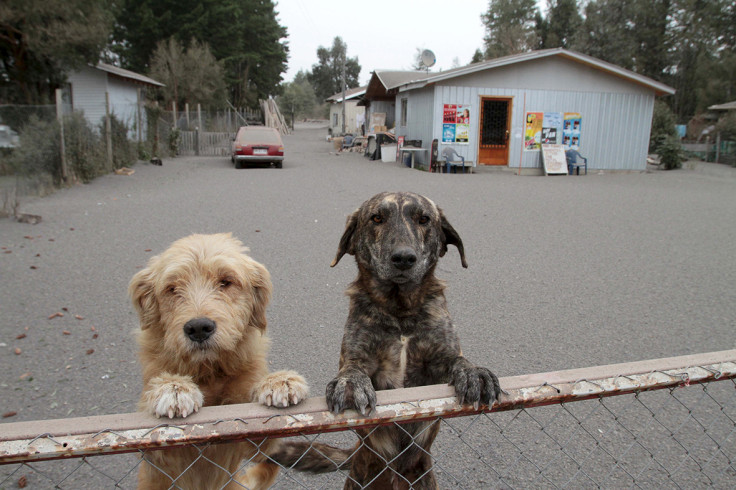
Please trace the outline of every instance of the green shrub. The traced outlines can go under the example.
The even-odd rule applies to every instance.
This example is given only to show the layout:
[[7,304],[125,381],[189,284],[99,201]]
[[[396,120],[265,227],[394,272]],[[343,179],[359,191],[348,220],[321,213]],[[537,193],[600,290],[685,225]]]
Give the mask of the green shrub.
[[178,154],[178,150],[181,134],[180,128],[172,128],[169,134],[169,150],[172,157]]
[[658,148],[657,151],[664,169],[669,170],[681,168],[682,164],[685,159],[679,139],[677,136],[671,136],[663,139]]
[[101,139],[81,113],[76,112],[64,118],[65,153],[67,160],[67,166],[73,180],[79,180],[86,184],[104,172],[105,150]]
[[[111,139],[112,145],[113,169],[117,169],[133,165],[137,159],[137,153],[135,145],[128,139],[128,127],[113,114],[110,117]],[[103,140],[106,145],[106,125],[103,117],[101,125]]]
[[659,153],[659,149],[668,137],[677,137],[676,123],[676,119],[674,114],[666,103],[660,100],[655,100],[650,134],[649,153]]

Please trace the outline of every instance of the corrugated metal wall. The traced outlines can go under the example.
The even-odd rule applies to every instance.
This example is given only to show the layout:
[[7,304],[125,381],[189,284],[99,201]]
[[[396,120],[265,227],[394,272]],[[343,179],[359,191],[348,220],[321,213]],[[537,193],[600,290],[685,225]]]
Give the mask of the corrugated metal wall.
[[[605,93],[476,87],[436,86],[434,90],[433,113],[430,119],[434,122],[433,136],[441,141],[443,104],[462,104],[471,105],[471,141],[469,145],[452,145],[466,159],[477,163],[477,145],[479,129],[480,101],[482,96],[513,97],[511,140],[508,165],[512,168],[541,168],[540,151],[523,151],[524,117],[525,112],[579,112],[582,118],[581,129],[580,153],[588,158],[589,170],[645,170],[647,152],[654,98],[654,94],[632,93]],[[423,131],[424,123],[416,126],[417,131]],[[410,132],[416,131],[412,125]]]
[[[415,161],[423,165],[428,166],[429,158],[429,153],[433,136],[433,112],[434,88],[426,88],[403,93],[396,97],[396,110],[395,119],[397,123],[396,128],[396,136],[404,136],[408,139],[418,140],[422,140],[422,147],[427,149],[427,152],[418,153],[415,157]],[[401,99],[407,98],[407,126],[401,127]]]
[[76,111],[83,111],[86,118],[94,127],[98,127],[106,113],[105,108],[105,93],[107,89],[107,74],[99,70],[88,67],[82,67],[79,71],[70,74],[69,79],[72,90],[72,97],[73,109]]

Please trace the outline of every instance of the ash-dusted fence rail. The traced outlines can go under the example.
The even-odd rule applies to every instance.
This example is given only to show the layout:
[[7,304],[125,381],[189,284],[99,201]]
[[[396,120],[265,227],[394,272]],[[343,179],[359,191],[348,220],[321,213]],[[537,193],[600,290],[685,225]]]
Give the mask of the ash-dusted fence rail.
[[[328,412],[323,398],[312,398],[293,408],[277,410],[252,404],[205,408],[187,419],[161,420],[136,413],[83,418],[0,424],[0,489],[22,483],[31,488],[134,488],[141,453],[146,450],[187,445],[203,448],[211,444],[289,436],[346,447],[357,444],[353,429],[396,424],[420,420],[439,420],[442,428],[433,448],[434,469],[442,488],[624,488],[736,488],[736,350],[712,353],[500,379],[506,393],[490,411],[457,404],[451,387],[442,385],[378,392],[378,409],[367,418],[351,412],[336,416]],[[315,476],[283,468],[274,488],[340,488],[347,477],[347,471]],[[392,471],[388,460],[385,471]]]

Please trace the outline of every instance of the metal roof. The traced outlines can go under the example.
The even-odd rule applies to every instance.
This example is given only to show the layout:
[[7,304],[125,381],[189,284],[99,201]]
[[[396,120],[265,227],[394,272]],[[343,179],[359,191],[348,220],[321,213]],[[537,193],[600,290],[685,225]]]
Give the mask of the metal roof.
[[[348,100],[360,97],[360,96],[365,94],[367,86],[359,87],[346,90],[345,95],[345,99]],[[342,91],[325,99],[326,101],[338,103],[342,102],[342,96],[343,94]]]
[[[609,74],[652,89],[657,95],[674,94],[675,89],[652,79],[615,65],[590,56],[560,48],[555,48],[511,55],[437,73],[431,73],[424,79],[400,84],[400,91],[410,90],[427,86],[434,83],[487,70],[490,70],[519,63],[550,57],[557,56],[580,63]],[[395,88],[399,85],[395,85],[387,88]]]
[[111,65],[105,63],[99,62],[95,68],[106,72],[118,77],[130,80],[139,83],[161,87],[166,85],[155,80],[140,74]]
[[709,106],[708,109],[711,110],[718,110],[723,111],[736,110],[736,101],[732,101],[727,103]]

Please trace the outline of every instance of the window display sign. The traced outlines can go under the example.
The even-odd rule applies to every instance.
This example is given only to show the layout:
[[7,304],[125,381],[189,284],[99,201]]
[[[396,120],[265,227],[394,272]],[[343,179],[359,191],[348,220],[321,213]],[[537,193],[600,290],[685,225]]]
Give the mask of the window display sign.
[[526,112],[524,132],[524,151],[536,151],[540,149],[542,144],[562,144],[568,149],[579,149],[580,145],[581,129],[582,119],[580,113],[566,112],[567,113],[551,112]]
[[563,118],[563,114],[558,112],[545,112],[544,114],[542,128],[542,144],[560,144],[562,140]]
[[581,115],[578,113],[564,113],[563,138],[563,145],[569,148],[575,149],[579,149],[581,130]]
[[443,109],[443,119],[442,144],[469,144],[470,115],[471,107],[468,105],[444,104]]
[[540,112],[526,112],[525,125],[524,150],[527,151],[531,151],[540,150],[541,146],[542,130],[544,113]]

